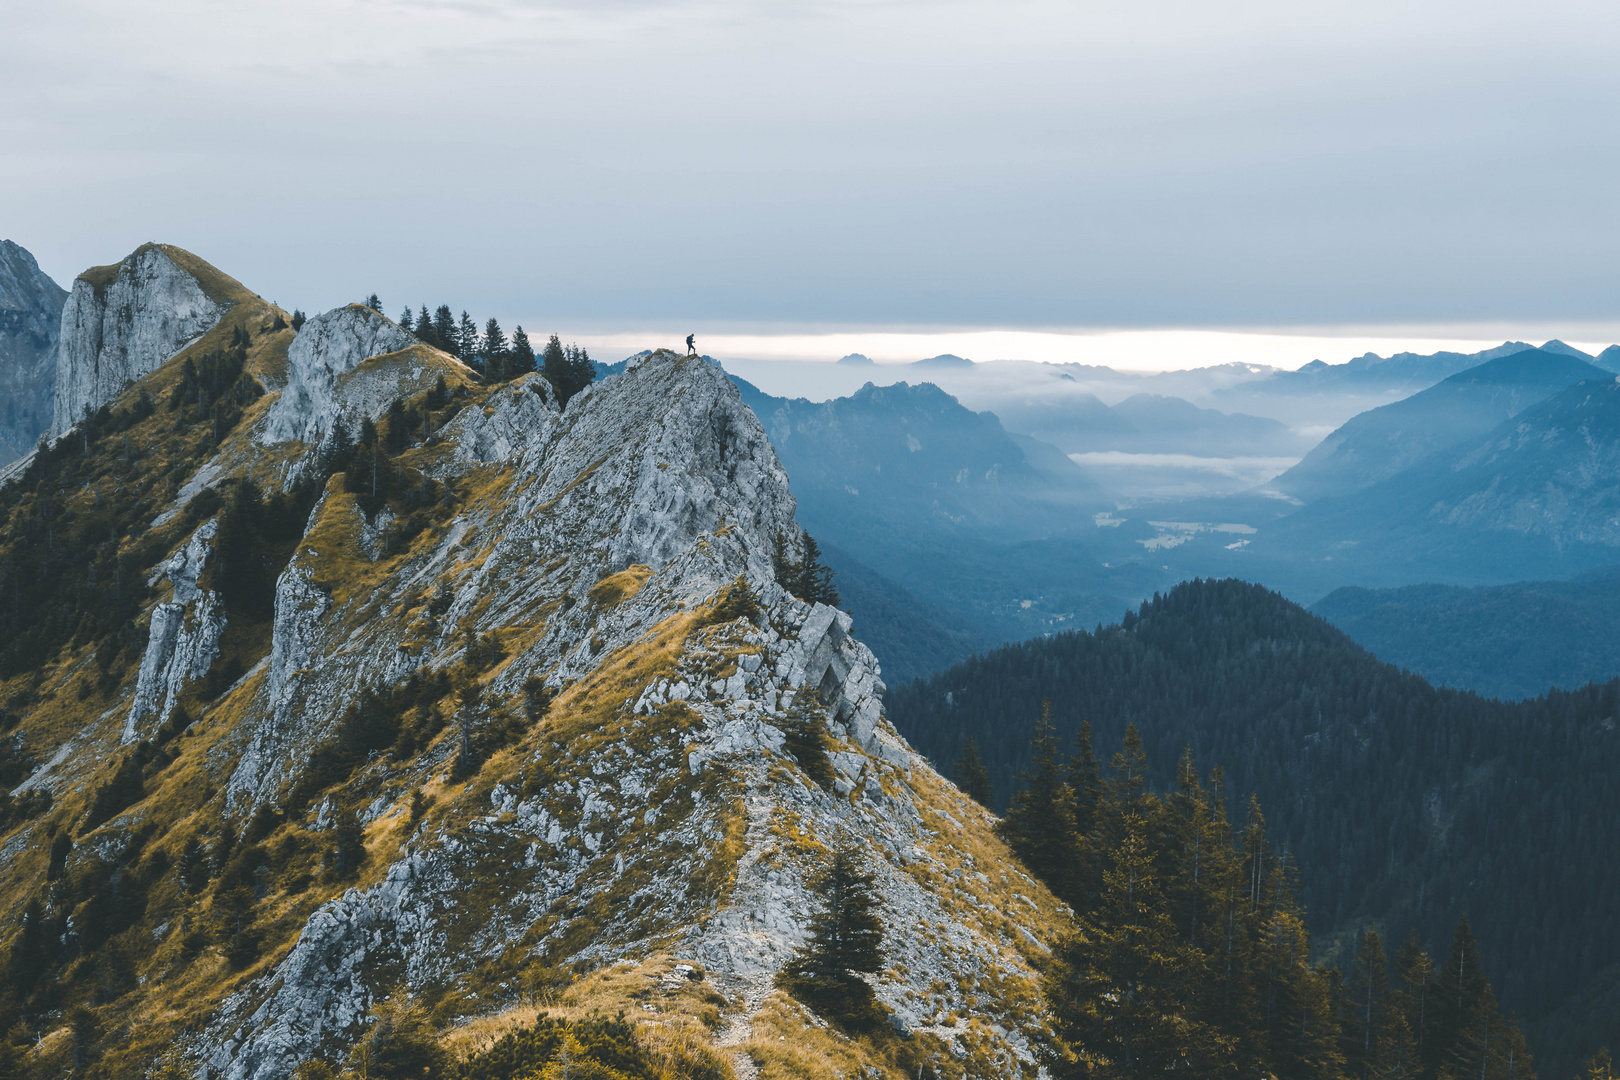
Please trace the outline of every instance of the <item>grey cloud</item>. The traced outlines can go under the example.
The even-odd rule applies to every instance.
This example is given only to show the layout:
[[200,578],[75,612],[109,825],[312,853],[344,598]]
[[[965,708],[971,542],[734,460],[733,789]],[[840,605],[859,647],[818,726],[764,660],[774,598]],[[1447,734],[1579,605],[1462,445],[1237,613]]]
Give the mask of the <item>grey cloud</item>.
[[453,295],[488,310],[541,311],[559,319],[661,318],[1107,325],[1366,322],[1612,317],[1619,76],[1603,54],[1618,25],[1605,5],[1366,4],[1327,13],[1297,4],[764,4],[671,2],[268,4],[237,11],[184,2],[118,7],[98,1],[23,12],[0,47],[0,90],[15,107],[0,125],[11,167],[0,172],[0,204],[16,215],[6,227],[60,279],[154,237],[193,247],[269,295],[314,308],[378,289],[391,305]]

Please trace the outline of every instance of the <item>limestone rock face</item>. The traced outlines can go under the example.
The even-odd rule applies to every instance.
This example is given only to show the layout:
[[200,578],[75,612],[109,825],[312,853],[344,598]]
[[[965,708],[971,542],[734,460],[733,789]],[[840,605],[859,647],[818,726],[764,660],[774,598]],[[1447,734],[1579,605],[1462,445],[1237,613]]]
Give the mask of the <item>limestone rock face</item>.
[[134,252],[115,267],[96,268],[77,279],[62,311],[56,371],[53,432],[60,434],[72,427],[88,408],[94,409],[116,397],[133,381],[157,369],[184,346],[217,324],[226,308],[209,297],[200,281],[176,262],[161,246],[148,244]]
[[205,676],[219,653],[219,643],[227,622],[217,593],[200,587],[198,579],[209,558],[217,528],[217,518],[201,525],[184,548],[160,568],[173,587],[170,601],[157,604],[152,613],[147,644],[121,742],[127,745],[152,734],[152,729],[169,719],[187,683]]
[[0,241],[0,466],[28,453],[51,427],[56,370],[56,346],[61,324],[61,314],[68,294],[40,269],[32,254],[9,239]]
[[418,343],[416,338],[385,317],[362,305],[353,304],[312,317],[303,325],[288,352],[288,382],[266,420],[262,441],[269,443],[300,439],[313,445],[338,419],[353,420],[345,414],[363,412],[375,418],[401,392],[394,372],[378,382],[377,393],[338,394],[341,377],[372,357],[408,349]]

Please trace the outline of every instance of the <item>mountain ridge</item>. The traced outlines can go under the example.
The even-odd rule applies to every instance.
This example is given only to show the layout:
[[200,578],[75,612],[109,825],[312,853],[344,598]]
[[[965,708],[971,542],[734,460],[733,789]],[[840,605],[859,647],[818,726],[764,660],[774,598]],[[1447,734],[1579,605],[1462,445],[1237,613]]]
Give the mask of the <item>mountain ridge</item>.
[[[249,296],[222,310],[201,337],[147,335],[139,362],[157,364],[79,420],[76,437],[40,451],[0,495],[0,545],[15,554],[34,533],[37,500],[61,489],[54,547],[30,547],[33,587],[58,589],[100,620],[53,624],[47,602],[9,609],[0,690],[22,817],[4,819],[6,938],[30,960],[15,1004],[44,1035],[31,1053],[44,1068],[87,1059],[110,1076],[135,1078],[172,1047],[189,1069],[235,1080],[280,1080],[302,1061],[343,1059],[407,997],[428,1003],[444,1040],[526,1024],[521,987],[533,978],[600,987],[624,960],[705,980],[739,1038],[725,1045],[702,1023],[683,1028],[681,1053],[775,1061],[784,1051],[746,1025],[793,1034],[795,1059],[892,1067],[886,1053],[1033,1076],[1040,1025],[1036,965],[1064,919],[1052,896],[1022,873],[984,815],[913,753],[881,714],[881,674],[846,613],[798,599],[777,581],[779,561],[802,553],[793,493],[762,427],[722,372],[698,359],[654,352],[561,403],[538,373],[488,384],[418,344],[361,359],[308,398],[326,422],[275,427],[278,406],[315,342],[363,340],[318,330],[303,347],[280,310]],[[799,946],[820,903],[807,884],[831,847],[847,841],[867,852],[885,906],[887,966],[870,981],[899,1034],[843,1049],[771,982]],[[399,343],[370,313],[340,308],[321,326],[375,329],[384,348]],[[109,303],[146,274],[151,249],[101,284]],[[100,550],[89,585],[52,567]],[[1014,913],[993,897],[1015,887],[1028,903]],[[39,931],[72,945],[30,953]],[[65,355],[93,363],[98,353],[80,340]]]
[[1481,435],[1525,408],[1582,379],[1602,376],[1602,370],[1579,357],[1524,348],[1456,373],[1409,398],[1360,414],[1331,434],[1296,465],[1264,487],[1307,502],[1331,496],[1341,496],[1383,480],[1472,437]]

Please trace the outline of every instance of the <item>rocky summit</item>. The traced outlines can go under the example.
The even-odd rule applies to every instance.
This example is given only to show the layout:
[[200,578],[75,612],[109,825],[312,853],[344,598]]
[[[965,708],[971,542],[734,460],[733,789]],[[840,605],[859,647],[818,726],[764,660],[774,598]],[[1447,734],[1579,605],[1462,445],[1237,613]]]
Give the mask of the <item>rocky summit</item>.
[[[1033,1076],[1045,1021],[1035,973],[1067,916],[995,838],[992,819],[917,756],[884,717],[879,666],[846,612],[795,593],[806,548],[787,478],[760,423],[722,372],[700,359],[653,351],[566,401],[537,372],[493,382],[360,304],[315,316],[301,325],[188,252],[154,244],[77,279],[63,313],[54,405],[58,436],[0,489],[7,559],[73,560],[73,573],[0,582],[42,612],[0,655],[1,730],[11,793],[0,818],[5,937],[32,958],[13,994],[38,1028],[37,1067],[255,1080],[285,1078],[312,1062],[363,1070],[382,1032],[408,1029],[457,1061],[538,1029],[537,1013],[618,1032],[678,1076]],[[873,877],[883,931],[883,965],[867,979],[887,1023],[855,1040],[776,986],[826,900],[814,885],[837,849],[857,851]]]

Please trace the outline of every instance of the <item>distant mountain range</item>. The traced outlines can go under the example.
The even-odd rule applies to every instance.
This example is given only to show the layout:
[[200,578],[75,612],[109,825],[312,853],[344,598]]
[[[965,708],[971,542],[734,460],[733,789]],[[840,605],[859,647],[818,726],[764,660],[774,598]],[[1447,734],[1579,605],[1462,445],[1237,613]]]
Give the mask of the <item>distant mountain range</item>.
[[[1421,379],[1441,373],[1439,383],[1351,418],[1295,468],[1245,496],[1127,503],[1093,450],[1079,467],[1064,454],[1076,446],[1197,447],[1201,438],[1213,453],[1277,434],[1280,424],[1262,417],[1226,414],[1163,395],[1136,393],[1111,406],[1075,386],[1069,370],[1040,372],[1054,392],[976,413],[937,384],[1013,365],[971,365],[956,357],[933,358],[929,383],[874,386],[825,402],[774,396],[733,375],[776,446],[808,529],[822,541],[846,591],[846,602],[892,680],[904,681],[994,644],[1110,619],[1126,606],[1185,577],[1234,576],[1264,583],[1306,603],[1343,587],[1386,588],[1438,582],[1450,586],[1501,585],[1530,578],[1556,579],[1620,561],[1615,455],[1620,444],[1620,388],[1603,365],[1620,362],[1620,348],[1593,358],[1554,340],[1539,348],[1513,342],[1475,356],[1365,358],[1338,380]],[[1509,654],[1487,634],[1460,638],[1446,666],[1389,656],[1454,685],[1514,696],[1616,671],[1597,649],[1562,667],[1546,664],[1530,646]],[[873,366],[853,360],[841,367],[871,373]],[[1395,638],[1370,638],[1383,654]],[[1329,376],[1306,371],[1296,383]]]
[[1111,407],[1091,393],[1077,393],[1059,398],[1042,398],[1001,404],[995,411],[1006,427],[1050,443],[1067,452],[1117,451],[1136,454],[1186,454],[1215,457],[1242,455],[1298,455],[1310,446],[1309,439],[1278,420],[1200,407],[1184,399],[1155,393],[1136,393]]
[[1262,530],[1252,546],[1261,557],[1287,560],[1319,581],[1390,585],[1429,580],[1459,584],[1487,584],[1541,577],[1564,577],[1616,561],[1620,553],[1620,382],[1600,371],[1600,378],[1584,380],[1534,404],[1480,436],[1423,457],[1407,469],[1347,495],[1322,499]]
[[1093,517],[1111,502],[1082,469],[1052,446],[1007,432],[993,414],[972,412],[933,384],[866,386],[851,396],[822,403],[774,397],[733,375],[745,401],[759,417],[789,475],[801,522],[827,549],[828,561],[839,573],[848,608],[891,679],[909,679],[989,645],[1109,616],[1148,582],[1130,582],[1100,566],[1077,538],[1093,531]]
[[1329,435],[1299,463],[1266,487],[1305,502],[1349,494],[1417,465],[1425,459],[1482,436],[1526,408],[1581,380],[1606,377],[1606,371],[1569,352],[1529,348],[1517,349],[1456,373],[1406,399],[1360,414]]

